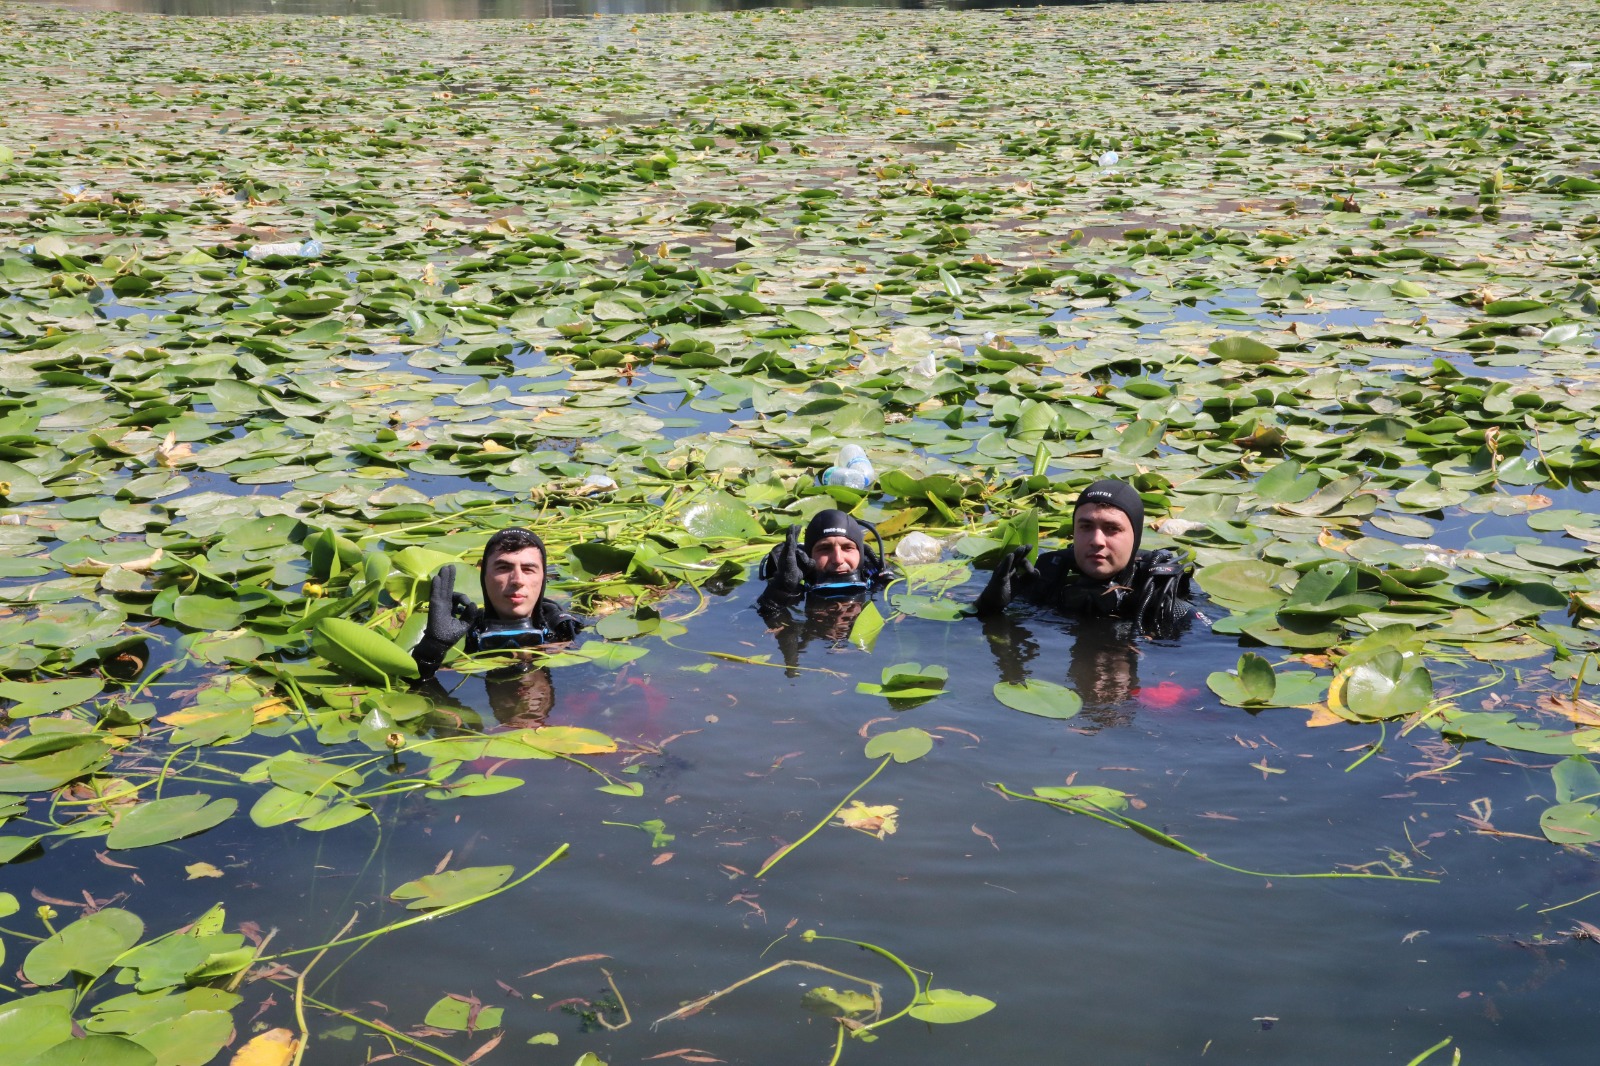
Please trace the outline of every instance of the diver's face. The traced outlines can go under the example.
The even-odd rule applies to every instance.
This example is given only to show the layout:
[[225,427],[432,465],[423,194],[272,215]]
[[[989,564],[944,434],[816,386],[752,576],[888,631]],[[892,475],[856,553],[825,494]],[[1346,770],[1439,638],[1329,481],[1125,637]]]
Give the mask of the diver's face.
[[1134,531],[1128,515],[1116,507],[1100,504],[1086,504],[1078,509],[1074,517],[1073,536],[1073,551],[1079,570],[1094,580],[1106,580],[1121,572],[1131,560],[1134,546]]
[[503,620],[526,619],[531,617],[542,590],[545,576],[543,556],[538,548],[531,546],[518,551],[497,553],[487,562],[485,581],[489,602],[495,614]]
[[810,553],[812,562],[819,572],[826,576],[835,576],[853,573],[861,567],[861,550],[852,540],[843,536],[832,536],[824,538],[813,545]]

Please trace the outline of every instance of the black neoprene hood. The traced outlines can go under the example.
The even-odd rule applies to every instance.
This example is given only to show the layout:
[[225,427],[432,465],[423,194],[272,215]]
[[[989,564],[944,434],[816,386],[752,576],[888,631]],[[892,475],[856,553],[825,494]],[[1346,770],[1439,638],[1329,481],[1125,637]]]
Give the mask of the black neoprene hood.
[[1089,504],[1114,507],[1127,515],[1134,533],[1133,553],[1136,558],[1142,540],[1144,513],[1144,506],[1137,490],[1127,483],[1111,479],[1104,479],[1093,483],[1081,491],[1074,505],[1074,519],[1079,508]]
[[826,509],[816,513],[806,527],[802,545],[808,555],[817,543],[829,537],[842,536],[853,542],[858,549],[864,550],[866,530],[862,524],[845,512],[835,509]]

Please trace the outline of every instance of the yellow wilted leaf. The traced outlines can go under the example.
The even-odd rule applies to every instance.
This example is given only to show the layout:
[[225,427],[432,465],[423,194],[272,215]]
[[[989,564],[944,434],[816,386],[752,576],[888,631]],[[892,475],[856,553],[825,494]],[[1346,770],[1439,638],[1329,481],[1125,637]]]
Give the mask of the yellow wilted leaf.
[[856,800],[850,807],[840,811],[837,815],[838,820],[836,824],[875,836],[881,840],[897,831],[897,807],[893,805],[867,806]]
[[202,862],[186,865],[187,880],[193,880],[201,878],[219,878],[223,876],[223,872],[210,863]]
[[158,720],[164,724],[179,727],[190,725],[215,717],[221,712],[206,709],[202,707],[196,706],[161,716]]
[[483,442],[482,450],[486,453],[503,453],[511,450],[492,439],[488,439]]
[[231,1061],[231,1066],[287,1066],[292,1060],[299,1041],[291,1030],[284,1028],[276,1028],[263,1033],[253,1038],[236,1052]]
[[1339,724],[1343,724],[1345,720],[1333,712],[1324,704],[1312,704],[1308,708],[1311,712],[1306,724],[1310,728],[1314,728]]
[[1318,533],[1317,540],[1318,545],[1324,548],[1342,552],[1347,550],[1350,542],[1340,537],[1330,529],[1324,528]]
[[[546,726],[527,730],[520,739],[530,745],[547,751],[573,755],[605,754],[617,751],[615,739],[597,731],[580,727],[560,726]],[[502,739],[510,734],[501,734]]]
[[1545,695],[1536,702],[1539,709],[1559,714],[1578,725],[1588,727],[1600,727],[1600,704],[1583,698],[1573,699],[1568,697],[1553,695]]
[[258,703],[252,708],[254,725],[259,725],[269,722],[289,712],[290,708],[288,701],[282,698],[271,698]]

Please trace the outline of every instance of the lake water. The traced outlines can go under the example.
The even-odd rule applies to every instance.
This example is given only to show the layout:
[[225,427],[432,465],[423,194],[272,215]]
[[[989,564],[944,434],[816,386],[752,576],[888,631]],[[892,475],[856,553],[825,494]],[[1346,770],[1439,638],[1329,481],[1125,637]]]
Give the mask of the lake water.
[[[1061,5],[1062,0],[1049,4],[1008,4],[998,0],[86,0],[69,6],[91,10],[186,16],[284,15],[323,16],[377,16],[426,21],[481,19],[529,19],[745,11],[775,8],[802,10],[834,8],[877,8],[907,10],[973,10]],[[1068,5],[1091,0],[1064,0]]]
[[[245,816],[262,787],[231,779],[249,756],[297,751],[374,761],[374,778],[414,782],[427,763],[419,752],[386,753],[327,725],[338,741],[325,746],[293,716],[259,728],[245,742],[187,750],[172,792],[202,788],[240,801],[240,813],[205,833],[151,849],[105,852],[102,840],[53,838],[21,861],[0,866],[0,887],[26,904],[7,928],[30,928],[29,895],[136,909],[153,933],[192,922],[212,902],[227,906],[229,924],[275,930],[275,948],[301,948],[331,939],[354,913],[356,934],[410,916],[388,894],[437,868],[513,866],[519,875],[568,844],[568,854],[529,883],[468,910],[332,955],[313,971],[307,990],[344,1010],[410,1032],[447,994],[503,1009],[503,1042],[480,1062],[565,1064],[588,1052],[611,1064],[658,1061],[804,1064],[829,1062],[836,1023],[804,1009],[802,999],[845,978],[798,966],[779,968],[687,1018],[651,1024],[684,1005],[785,960],[806,961],[882,984],[887,1014],[905,1003],[907,981],[885,958],[802,932],[873,943],[932,977],[927,981],[995,1002],[989,1013],[958,1026],[900,1019],[873,1044],[848,1043],[844,1063],[1407,1063],[1448,1037],[1464,1062],[1588,1066],[1600,945],[1566,934],[1596,917],[1600,872],[1591,850],[1558,847],[1540,836],[1539,815],[1555,802],[1548,756],[1449,741],[1399,722],[1306,727],[1310,711],[1226,707],[1206,684],[1250,646],[1281,669],[1294,663],[1290,651],[1211,632],[1203,624],[1174,641],[1119,642],[1092,624],[1016,608],[1004,623],[894,615],[868,650],[844,640],[844,626],[809,633],[793,662],[754,608],[757,583],[746,565],[739,578],[670,592],[655,606],[683,626],[675,637],[633,640],[643,656],[618,668],[567,664],[507,681],[443,674],[450,692],[413,739],[548,723],[583,726],[618,737],[623,750],[584,758],[616,780],[644,786],[638,798],[597,791],[600,777],[569,760],[479,761],[474,770],[524,783],[495,795],[438,800],[414,792],[373,799],[374,816],[325,832],[259,827]],[[1046,184],[1055,174],[990,150],[983,72],[958,67],[940,24],[901,12],[892,25],[908,37],[927,33],[914,89],[930,117],[907,116],[890,153],[875,131],[913,109],[906,93],[880,103],[830,158],[831,124],[874,89],[871,76],[829,96],[785,70],[769,82],[736,68],[737,106],[696,95],[718,62],[693,55],[655,89],[616,48],[688,51],[691,21],[647,21],[642,45],[614,25],[592,39],[567,26],[574,72],[562,91],[512,83],[527,64],[509,36],[477,38],[459,27],[405,27],[406,71],[389,76],[365,57],[395,44],[380,20],[268,21],[238,41],[257,70],[237,76],[233,45],[179,41],[165,20],[94,23],[113,37],[129,26],[106,74],[51,24],[25,47],[51,49],[38,81],[19,60],[4,84],[28,102],[7,128],[20,160],[5,193],[4,353],[21,384],[5,386],[7,416],[45,402],[44,425],[3,436],[23,456],[34,433],[96,461],[128,456],[93,492],[67,480],[6,511],[18,571],[4,579],[6,622],[29,614],[42,576],[25,568],[80,541],[137,545],[146,532],[96,525],[104,504],[174,508],[203,492],[300,505],[306,518],[392,535],[368,510],[368,497],[387,486],[411,489],[453,510],[472,493],[556,533],[604,506],[566,490],[561,460],[642,480],[640,456],[758,441],[787,465],[834,446],[825,418],[801,422],[780,389],[812,404],[860,384],[839,370],[818,371],[804,361],[818,356],[814,326],[760,338],[732,334],[737,318],[705,329],[745,359],[774,356],[802,368],[770,366],[734,380],[735,368],[671,365],[657,314],[644,333],[627,317],[594,321],[619,343],[652,347],[636,369],[584,368],[557,330],[571,322],[493,320],[471,334],[441,316],[481,281],[488,301],[533,283],[538,270],[575,264],[585,281],[620,282],[634,253],[707,275],[702,288],[835,315],[888,308],[851,359],[880,355],[916,314],[957,338],[948,366],[986,385],[945,409],[927,400],[867,394],[892,414],[869,445],[885,467],[953,454],[987,479],[985,492],[1026,478],[1032,450],[996,453],[944,436],[995,415],[1003,439],[1019,432],[995,413],[1010,384],[1064,401],[1062,380],[1084,396],[1140,384],[1198,390],[1184,404],[1223,398],[1246,369],[1218,362],[1201,374],[1176,353],[1204,352],[1220,322],[1269,335],[1286,353],[1281,382],[1349,371],[1329,388],[1350,418],[1407,410],[1392,395],[1447,374],[1528,384],[1582,402],[1594,392],[1586,293],[1571,294],[1576,265],[1554,278],[1558,256],[1530,230],[1507,238],[1479,216],[1457,231],[1398,230],[1442,221],[1443,194],[1369,217],[1335,208],[1304,226],[1305,243],[1458,238],[1505,269],[1503,297],[1517,285],[1583,323],[1583,350],[1543,344],[1544,333],[1491,333],[1487,349],[1421,333],[1429,318],[1462,326],[1485,274],[1428,276],[1429,305],[1402,304],[1372,266],[1366,273],[1261,292],[1291,275],[1248,273],[1268,256],[1241,257],[1200,297],[1175,285],[1227,259],[1227,245],[1187,259],[1133,254],[1117,266],[1129,284],[1115,304],[1075,291],[1006,295],[1012,309],[914,310],[865,298],[843,310],[815,288],[766,289],[799,278],[819,262],[878,276],[883,261],[848,243],[818,251],[814,218],[800,220],[791,185],[866,180],[874,166],[923,166],[915,209],[888,204],[858,227],[893,252],[960,269],[955,251],[929,251],[913,214],[943,213],[959,199],[934,183]],[[1174,170],[1179,153],[1152,162],[1151,199],[1134,208],[1136,135],[1121,125],[1181,129],[1208,152],[1217,131],[1191,121],[1162,90],[1137,97],[1143,111],[1097,120],[1119,129],[1130,176],[1061,166],[1063,197],[1076,196],[1071,214],[1030,206],[1038,232],[1009,231],[958,257],[1095,264],[1134,225],[1218,225],[1259,209],[1283,228],[1297,217],[1264,191],[1325,180],[1332,167],[1307,148],[1277,155],[1243,140],[1225,166],[1264,164],[1248,190]],[[694,4],[125,3],[91,5],[103,12],[384,14],[414,20],[535,18],[702,10]],[[126,488],[158,467],[138,435],[93,441],[86,434],[123,426],[171,427],[186,444],[223,447],[280,428],[323,449],[179,468],[188,480],[169,494],[147,499]],[[877,767],[862,751],[870,736],[916,726],[936,738],[925,757],[885,768],[856,798],[897,809],[898,831],[883,838],[828,826],[759,879],[754,874],[784,844],[797,840]],[[149,614],[155,588],[126,592],[132,624],[149,633],[147,672],[182,661],[148,690],[160,717],[191,707],[221,668],[184,657],[192,629]],[[1431,661],[1436,694],[1471,708],[1531,710],[1558,685],[1538,662],[1509,661],[1499,686],[1476,692],[1495,670],[1463,653]],[[161,259],[151,291],[61,264],[115,238],[204,244],[218,253],[198,281]],[[1253,874],[1206,863],[1125,828],[1005,796],[996,787],[1100,785],[1130,794],[1127,814],[1214,859]],[[740,115],[791,117],[787,92],[813,103],[818,157],[799,180],[727,132]],[[1526,514],[1438,507],[1432,545],[1510,554],[1518,541],[1572,547],[1562,530],[1530,530]],[[1130,459],[1086,434],[1040,437],[1041,463],[1058,482],[1105,464],[1194,473],[1187,439]],[[1227,58],[1220,43],[1256,31],[1254,8],[1205,17],[1236,19],[1214,35],[1179,8],[1159,14],[1161,34],[1194,34],[1177,73],[1208,78]],[[445,472],[468,449],[441,431],[398,460],[372,455],[400,433],[461,429],[461,439],[510,441],[529,464],[482,478]],[[310,1010],[308,1066],[364,1062],[392,1045],[345,1017]],[[540,400],[632,389],[601,424],[529,443]],[[610,181],[640,156],[631,142],[715,133],[679,189],[654,174]],[[689,203],[749,203],[776,217],[761,231],[771,258],[741,257],[731,223],[678,225]],[[1071,686],[1088,705],[1065,721],[1028,716],[1001,705],[997,682],[1040,680]],[[914,706],[857,690],[895,663],[945,666],[944,693]],[[220,249],[242,240],[318,233],[329,264],[258,265]],[[896,45],[869,15],[785,30],[784,49],[833,34],[875,62]],[[281,293],[279,282],[337,293],[339,340],[306,336],[326,313],[260,312],[256,302]],[[256,981],[236,1014],[240,1040],[257,1028],[295,1025],[291,990]],[[112,197],[200,202],[205,211],[162,232],[155,221],[118,218]],[[1593,201],[1555,199],[1549,174],[1527,179],[1534,210],[1581,233]],[[1593,509],[1582,482],[1484,485],[1483,494],[1543,493],[1550,509]],[[991,315],[1001,334],[1049,358],[997,373],[983,364]],[[742,477],[709,470],[633,509],[663,508],[662,530],[682,532],[680,513],[664,511],[677,490]],[[595,191],[527,176],[556,157],[554,137]],[[1297,124],[1345,114],[1325,98],[1272,104]],[[83,362],[44,347],[61,333],[106,331]],[[179,376],[147,384],[136,350],[161,346]],[[983,277],[926,278],[918,296],[979,292]],[[992,23],[956,22],[976,65],[994,36]],[[503,203],[471,196],[527,196],[516,224],[485,238]],[[1255,119],[1232,84],[1215,124],[1225,130]],[[181,553],[176,510],[150,521],[152,542]],[[541,261],[530,235],[560,232],[575,254]],[[386,266],[418,296],[387,319]],[[1167,85],[1141,43],[1117,66]],[[308,609],[302,559],[273,584]],[[1285,88],[1293,55],[1274,53],[1272,99],[1311,91]],[[349,119],[332,164],[310,135]],[[461,1061],[484,1039],[423,1034]],[[224,193],[194,192],[246,152],[252,173],[228,171]],[[159,132],[123,133],[123,99]],[[1245,456],[1240,481],[1258,478],[1278,453]],[[595,63],[624,101],[588,94]],[[1430,417],[1468,409],[1469,399],[1430,397]],[[1161,350],[1145,361],[1096,362],[1105,352]],[[642,416],[658,420],[643,441],[617,427]],[[747,562],[759,555],[731,536],[717,550]],[[1335,337],[1337,361],[1315,363],[1316,338]],[[506,385],[508,393],[459,403],[468,387]],[[1262,409],[1309,436],[1281,399]],[[496,241],[512,233],[524,258],[509,266]],[[1593,440],[1593,409],[1562,426]],[[1212,442],[1228,470],[1242,451],[1231,439]],[[1386,873],[1438,882],[1293,875]],[[478,346],[508,345],[502,360],[471,362]],[[557,579],[575,581],[575,559],[553,555]],[[1119,79],[1099,98],[1133,101],[1137,93]],[[602,1027],[581,1016],[621,994]],[[880,493],[863,512],[880,520],[896,513]],[[1075,24],[1040,40],[1065,54]],[[528,300],[572,297],[557,278]],[[175,397],[182,414],[149,414],[150,402]],[[140,770],[152,773],[171,749],[157,742]],[[242,399],[220,383],[272,382]],[[1428,153],[1447,138],[1407,125]],[[974,526],[1010,516],[999,496],[995,514],[968,515]],[[1294,30],[1325,44],[1336,26]],[[1374,474],[1401,465],[1361,452]],[[192,112],[168,105],[177,93],[193,93]],[[636,529],[638,514],[614,516],[617,529]],[[1388,537],[1369,521],[1344,531]],[[218,157],[189,158],[191,138]],[[511,141],[537,129],[538,150]],[[345,79],[333,91],[316,80],[328,72]],[[969,601],[982,573],[951,597]],[[739,49],[725,46],[720,62],[735,64]]]

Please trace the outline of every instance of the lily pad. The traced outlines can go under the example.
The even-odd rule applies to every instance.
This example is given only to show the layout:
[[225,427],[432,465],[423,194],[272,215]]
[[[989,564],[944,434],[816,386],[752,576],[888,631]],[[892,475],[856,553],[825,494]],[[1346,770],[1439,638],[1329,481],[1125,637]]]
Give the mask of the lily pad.
[[997,683],[992,691],[999,702],[1015,710],[1044,718],[1067,719],[1076,716],[1082,708],[1084,702],[1077,692],[1054,682],[1039,680],[1031,680],[1021,683]]

